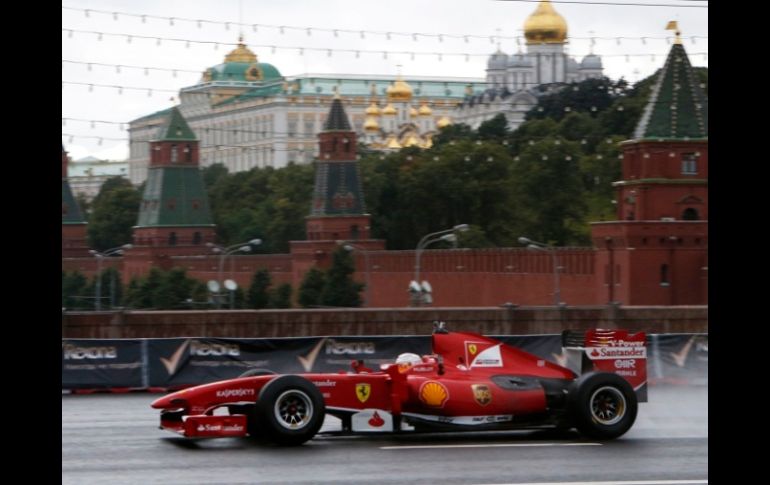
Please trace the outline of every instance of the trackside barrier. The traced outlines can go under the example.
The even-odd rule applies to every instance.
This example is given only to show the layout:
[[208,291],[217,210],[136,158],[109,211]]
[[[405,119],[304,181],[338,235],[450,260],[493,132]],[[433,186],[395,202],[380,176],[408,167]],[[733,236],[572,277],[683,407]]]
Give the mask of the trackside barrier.
[[[160,339],[62,339],[62,389],[76,393],[97,392],[166,391],[238,376],[248,368],[263,368],[279,373],[327,372],[349,371],[352,360],[362,360],[367,367],[377,369],[381,363],[392,361],[399,353],[412,352],[421,355],[430,353],[430,336],[337,336],[327,337],[255,339],[176,338]],[[648,336],[648,380],[650,384],[662,383],[708,385],[708,334],[655,334]],[[566,357],[562,351],[560,335],[494,336],[492,337],[561,365],[566,365]]]

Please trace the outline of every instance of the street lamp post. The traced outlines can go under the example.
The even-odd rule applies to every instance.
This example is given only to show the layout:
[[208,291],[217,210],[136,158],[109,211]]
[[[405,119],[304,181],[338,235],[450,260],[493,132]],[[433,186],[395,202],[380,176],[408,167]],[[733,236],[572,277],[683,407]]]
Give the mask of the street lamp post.
[[558,307],[562,304],[560,293],[560,267],[558,264],[558,259],[556,250],[553,246],[532,240],[526,237],[519,237],[518,239],[519,243],[526,245],[528,249],[543,251],[548,251],[552,257],[552,261],[554,280],[554,305]]
[[365,276],[366,280],[365,287],[365,298],[363,306],[366,307],[371,301],[371,297],[370,286],[371,288],[370,278],[369,251],[363,247],[346,242],[343,244],[343,248],[348,251],[352,251],[355,250],[363,253],[365,261]]
[[[102,284],[101,271],[103,258],[115,254],[122,254],[125,249],[129,249],[133,246],[130,244],[126,244],[101,252],[94,250],[88,251],[96,258],[97,264],[95,294],[95,311],[101,311],[101,296]],[[114,282],[111,292],[111,298],[114,298]]]
[[[256,246],[262,244],[262,239],[252,239],[252,240],[226,247],[218,246],[213,245],[213,250],[221,253],[219,261],[217,282],[220,286],[224,286],[223,277],[224,264],[227,256],[237,252],[250,252],[252,245]],[[221,295],[217,295],[217,308],[221,308]],[[231,291],[231,307],[233,306],[234,300],[234,288]]]
[[[414,282],[418,286],[410,285],[410,288],[422,288],[419,280],[420,276],[422,252],[431,244],[440,241],[457,242],[456,232],[464,232],[470,229],[467,224],[460,224],[448,229],[428,234],[422,237],[416,248],[415,257],[415,271]],[[418,306],[424,302],[424,291],[413,291],[413,304]]]

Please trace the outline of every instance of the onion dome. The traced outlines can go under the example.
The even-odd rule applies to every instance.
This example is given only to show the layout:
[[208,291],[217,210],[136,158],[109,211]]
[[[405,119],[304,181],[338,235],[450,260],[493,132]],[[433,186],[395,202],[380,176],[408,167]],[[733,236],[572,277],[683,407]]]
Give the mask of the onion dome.
[[422,116],[430,116],[433,114],[432,109],[428,106],[426,101],[423,101],[418,111],[419,115]]
[[411,100],[413,92],[409,84],[402,80],[400,75],[393,84],[386,89],[388,101],[407,102]]
[[533,66],[532,62],[527,56],[522,53],[518,53],[511,56],[507,67],[516,68],[528,68]]
[[368,116],[365,121],[364,125],[363,126],[365,131],[370,132],[378,131],[380,127],[379,128],[379,124],[374,116]]
[[426,134],[424,143],[421,146],[422,148],[427,149],[431,148],[433,145],[433,143],[431,135],[427,135]]
[[505,53],[498,49],[498,51],[491,55],[488,60],[487,67],[489,69],[505,69],[507,63],[508,57]]
[[241,37],[236,48],[226,55],[223,63],[212,67],[204,71],[201,82],[225,81],[240,82],[261,82],[273,80],[278,80],[283,78],[280,72],[271,64],[258,62],[256,54],[249,49],[243,42],[243,37]]
[[381,113],[381,111],[377,105],[375,100],[372,100],[371,105],[367,107],[365,111],[366,115],[371,116],[379,116]]
[[418,115],[418,111],[414,107],[410,107],[409,113],[410,117],[417,117]]
[[386,148],[394,149],[398,149],[402,148],[401,144],[398,141],[395,136],[396,135],[390,134],[385,144]]
[[420,145],[420,139],[413,132],[408,135],[403,143],[403,146],[406,147],[416,146]]
[[451,124],[452,124],[451,120],[449,117],[445,116],[441,118],[440,118],[436,124],[438,128],[443,128]]
[[549,0],[541,0],[536,10],[527,19],[524,24],[525,36],[528,44],[551,43],[564,43],[567,37],[567,24],[564,18],[556,12]]
[[602,69],[602,62],[600,57],[594,54],[590,54],[585,56],[581,63],[581,69]]
[[395,109],[391,103],[387,103],[389,104],[382,110],[382,115],[396,115],[397,113],[396,109]]

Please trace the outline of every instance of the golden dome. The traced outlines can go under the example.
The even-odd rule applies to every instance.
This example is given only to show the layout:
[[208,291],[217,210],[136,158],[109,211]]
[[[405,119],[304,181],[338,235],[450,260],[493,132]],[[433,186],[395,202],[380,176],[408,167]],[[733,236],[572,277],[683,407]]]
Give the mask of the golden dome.
[[424,143],[421,146],[422,148],[427,149],[431,148],[433,145],[432,138],[430,135],[426,135]]
[[237,48],[233,50],[225,56],[225,63],[232,62],[255,63],[257,62],[257,57],[243,42],[243,37],[239,37],[239,42]]
[[391,134],[388,138],[385,143],[386,148],[394,149],[398,149],[402,148],[401,145],[396,138],[395,135]]
[[409,84],[402,80],[400,75],[393,84],[386,89],[387,96],[389,101],[406,102],[411,101],[413,92]]
[[395,109],[391,103],[387,103],[389,104],[382,110],[382,115],[396,115],[397,113],[396,109]]
[[432,115],[432,109],[428,106],[426,101],[423,101],[418,111],[419,115],[424,116],[428,116]]
[[381,113],[381,111],[377,105],[375,100],[372,100],[371,104],[365,111],[366,115],[371,116],[379,116]]
[[379,124],[376,119],[372,116],[368,116],[365,121],[364,126],[364,130],[367,131],[378,131],[379,129]]
[[405,147],[417,146],[420,145],[420,140],[412,131],[406,138],[403,142],[402,145]]
[[451,124],[452,124],[452,122],[450,118],[446,116],[440,118],[436,124],[438,128],[443,128]]
[[418,110],[413,107],[411,107],[409,113],[411,118],[412,117],[417,117],[418,115]]
[[564,43],[567,37],[567,24],[563,17],[555,11],[549,0],[541,0],[536,10],[527,19],[524,24],[525,36],[528,44],[551,43]]

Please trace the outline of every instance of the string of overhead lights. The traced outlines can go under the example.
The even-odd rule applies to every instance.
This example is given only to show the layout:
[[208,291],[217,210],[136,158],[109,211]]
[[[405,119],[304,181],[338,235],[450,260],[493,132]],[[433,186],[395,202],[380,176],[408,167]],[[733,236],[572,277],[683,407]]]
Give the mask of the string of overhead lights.
[[[412,60],[417,56],[438,56],[439,61],[444,56],[450,56],[465,57],[466,62],[472,57],[488,57],[489,53],[405,51],[362,49],[346,49],[309,46],[289,46],[273,44],[244,44],[254,48],[270,49],[273,54],[278,50],[287,51],[296,51],[301,56],[306,51],[326,53],[329,58],[335,52],[351,53],[358,57],[362,54],[371,54],[382,55],[385,60],[389,55],[410,55]],[[75,29],[63,27],[61,31],[67,33],[68,38],[74,38],[75,33],[79,34],[94,35],[97,41],[102,41],[105,37],[117,37],[124,38],[129,44],[135,39],[154,41],[156,46],[160,46],[165,42],[183,43],[187,49],[193,44],[209,45],[217,49],[221,46],[229,47],[238,45],[238,43],[206,40],[197,40],[182,38],[106,32]],[[673,41],[674,37],[665,37],[669,45]],[[608,56],[621,56],[630,54],[608,54]],[[588,54],[569,53],[570,55],[583,56]],[[641,37],[642,42],[645,46],[647,37]]]
[[[215,143],[211,144],[200,144],[199,148],[204,149],[257,151],[266,148],[274,150],[296,151],[302,152],[306,151],[303,147],[281,149],[270,147],[247,145],[233,145],[226,143]],[[562,138],[549,135],[535,135],[531,136],[527,136],[527,146],[534,146],[546,140],[550,140],[552,145],[557,146],[568,143],[578,143],[582,146],[589,144],[588,140],[584,138],[580,140],[567,140]],[[92,135],[82,135],[78,134],[62,133],[62,137],[68,137],[71,144],[75,138],[81,138],[96,139],[102,141],[130,141],[126,138],[107,137]],[[508,147],[512,144],[507,140],[496,142],[492,140],[477,141],[470,142],[478,146],[485,145],[494,145],[499,146]],[[610,137],[596,142],[614,146],[623,140],[616,140]],[[581,154],[581,156],[593,156],[601,160],[605,155],[598,153],[592,154]],[[453,146],[464,141],[449,140],[448,145]],[[149,143],[148,139],[142,141]],[[438,160],[438,155],[433,158]],[[309,151],[316,151],[314,148]],[[696,152],[696,157],[700,154]],[[518,160],[518,156],[513,159]]]
[[[462,39],[466,44],[473,40],[481,40],[488,41],[492,44],[501,40],[509,40],[520,39],[522,36],[435,33],[417,32],[381,31],[362,29],[339,29],[311,26],[277,25],[254,23],[244,23],[233,21],[219,21],[178,17],[170,17],[135,13],[89,9],[62,6],[63,10],[82,12],[86,18],[91,18],[91,14],[111,16],[114,21],[119,21],[121,16],[140,19],[141,23],[146,24],[148,19],[161,21],[171,27],[175,26],[177,22],[194,23],[200,30],[204,25],[221,26],[228,32],[232,27],[247,28],[256,33],[262,29],[275,30],[282,36],[288,31],[294,31],[305,34],[309,37],[318,32],[331,35],[337,39],[341,34],[354,35],[362,39],[369,35],[385,37],[386,40],[391,40],[395,37],[409,38],[416,43],[421,38],[435,39],[442,43],[444,39]],[[623,40],[636,40],[640,39],[655,40],[670,39],[670,37],[660,37],[656,36],[640,37],[617,36],[605,37],[583,37],[571,36],[570,39],[577,40],[611,40],[619,42]],[[690,36],[694,44],[697,39],[708,39],[708,36]],[[693,5],[683,5],[688,8]],[[566,2],[570,3],[581,3],[579,2]],[[646,6],[649,4],[638,4]]]

